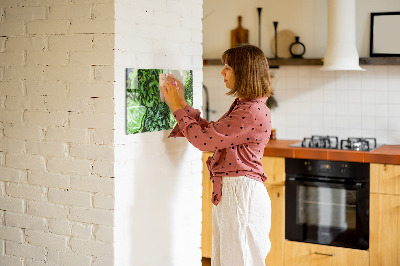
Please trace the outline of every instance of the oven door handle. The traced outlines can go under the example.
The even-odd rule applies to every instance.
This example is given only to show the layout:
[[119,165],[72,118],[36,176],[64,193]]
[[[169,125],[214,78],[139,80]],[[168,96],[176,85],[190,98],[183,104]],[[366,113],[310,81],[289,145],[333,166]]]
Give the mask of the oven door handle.
[[312,186],[320,185],[329,186],[330,184],[333,185],[337,185],[342,186],[348,188],[356,189],[360,189],[363,187],[363,183],[361,182],[355,182],[357,183],[351,182],[344,182],[330,181],[326,181],[316,180],[314,181],[306,180],[302,178],[292,177],[288,177],[286,181],[300,183],[300,184],[309,185],[314,185]]

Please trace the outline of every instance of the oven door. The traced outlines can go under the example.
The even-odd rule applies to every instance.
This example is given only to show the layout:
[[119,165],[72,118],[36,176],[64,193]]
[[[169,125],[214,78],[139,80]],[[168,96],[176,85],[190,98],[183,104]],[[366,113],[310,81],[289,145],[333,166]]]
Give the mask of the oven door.
[[285,212],[286,218],[285,229],[286,239],[296,241],[352,248],[367,250],[369,246],[369,187],[368,183],[354,183],[323,181],[317,179],[313,180],[303,178],[286,176],[286,201]]

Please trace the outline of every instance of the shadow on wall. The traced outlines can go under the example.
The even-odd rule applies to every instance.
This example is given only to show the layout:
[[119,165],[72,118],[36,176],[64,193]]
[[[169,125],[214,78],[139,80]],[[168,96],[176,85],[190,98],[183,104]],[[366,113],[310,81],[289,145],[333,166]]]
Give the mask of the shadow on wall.
[[133,180],[134,178],[134,191],[133,204],[130,209],[129,218],[130,222],[127,225],[130,230],[130,240],[132,248],[129,253],[131,265],[173,265],[174,255],[176,252],[174,245],[174,230],[179,230],[176,223],[174,215],[178,210],[179,206],[176,205],[181,188],[178,186],[179,180],[185,170],[183,157],[188,144],[186,138],[172,139],[168,139],[169,130],[165,131],[140,134],[139,141],[142,140],[149,145],[141,145],[141,147],[133,152],[141,157],[130,162],[135,166]]

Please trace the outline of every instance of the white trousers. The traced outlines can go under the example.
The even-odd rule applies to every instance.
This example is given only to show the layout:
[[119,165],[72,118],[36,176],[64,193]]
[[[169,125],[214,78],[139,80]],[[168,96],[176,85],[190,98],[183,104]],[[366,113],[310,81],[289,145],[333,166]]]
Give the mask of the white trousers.
[[267,191],[263,183],[243,176],[238,177],[222,177],[222,195],[221,200],[217,206],[213,206],[212,217],[213,230],[212,245],[212,257],[211,262],[212,266],[261,266],[265,265],[265,259],[271,247],[269,235],[271,224],[271,202]]

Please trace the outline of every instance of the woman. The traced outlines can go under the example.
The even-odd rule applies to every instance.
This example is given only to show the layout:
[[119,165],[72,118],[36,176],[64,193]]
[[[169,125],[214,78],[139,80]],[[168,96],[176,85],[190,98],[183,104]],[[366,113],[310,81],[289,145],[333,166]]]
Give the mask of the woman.
[[186,137],[192,145],[203,151],[214,151],[214,155],[208,159],[207,164],[213,184],[213,193],[212,197],[213,207],[213,240],[212,265],[232,266],[237,265],[265,265],[265,259],[270,249],[269,235],[271,219],[271,203],[266,189],[263,183],[266,179],[261,162],[264,149],[269,140],[271,127],[270,111],[266,105],[266,100],[272,93],[268,64],[265,56],[259,48],[251,45],[244,45],[226,50],[222,56],[222,61],[225,65],[221,72],[225,85],[229,90],[227,95],[232,95],[237,97],[226,114],[215,122],[208,122],[200,117],[200,111],[193,108],[186,103],[182,84],[170,75],[166,84],[162,89],[167,103],[178,123],[169,137]]

